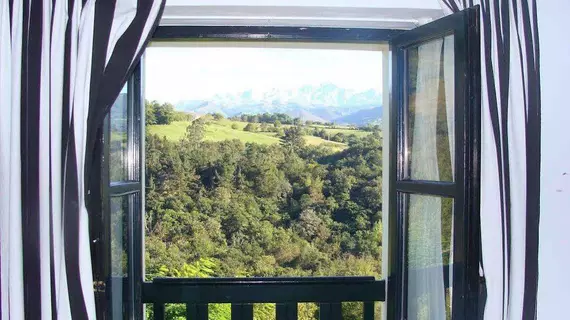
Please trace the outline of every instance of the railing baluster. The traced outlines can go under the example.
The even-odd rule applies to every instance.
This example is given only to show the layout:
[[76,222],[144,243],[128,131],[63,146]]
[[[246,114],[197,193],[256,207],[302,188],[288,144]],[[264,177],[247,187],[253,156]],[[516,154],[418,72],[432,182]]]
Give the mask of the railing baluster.
[[319,306],[319,319],[322,320],[341,320],[342,318],[342,304],[340,303],[320,303]]
[[189,319],[194,320],[208,320],[208,305],[206,304],[195,304],[187,303],[186,306],[186,319],[189,320]]
[[320,320],[324,320],[330,317],[331,312],[330,308],[330,304],[326,303],[320,303],[319,306],[319,318]]
[[385,288],[386,284],[384,280],[376,280],[372,277],[278,277],[273,278],[158,278],[143,284],[142,303],[154,305],[154,319],[164,320],[166,304],[186,304],[186,318],[193,320],[208,320],[208,310],[209,304],[218,303],[231,304],[231,320],[253,320],[254,303],[271,303],[276,305],[275,316],[276,320],[297,320],[299,300],[305,303],[316,303],[319,307],[319,319],[324,320],[342,320],[342,302],[359,302],[363,304],[363,320],[373,320],[376,315],[375,301],[385,301]]
[[363,309],[364,317],[363,315],[364,320],[374,320],[374,312],[375,314],[374,306],[374,302],[364,302],[364,306]]
[[276,304],[276,319],[279,320],[297,320],[298,315],[297,304],[297,303],[280,303]]
[[231,320],[253,320],[253,305],[251,304],[232,304],[231,307]]
[[164,320],[165,318],[165,305],[161,303],[154,303],[153,305],[154,319],[157,320]]

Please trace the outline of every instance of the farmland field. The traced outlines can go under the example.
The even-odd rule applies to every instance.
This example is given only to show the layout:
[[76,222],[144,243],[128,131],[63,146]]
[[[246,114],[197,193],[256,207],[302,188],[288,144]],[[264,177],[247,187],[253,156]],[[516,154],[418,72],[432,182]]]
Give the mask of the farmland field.
[[[268,145],[279,143],[280,139],[275,132],[249,132],[243,130],[248,122],[234,121],[226,119],[220,120],[209,120],[206,126],[204,139],[208,141],[219,141],[237,139],[245,143],[256,143]],[[149,133],[164,137],[172,141],[176,141],[182,139],[185,135],[187,126],[192,123],[189,121],[174,121],[167,125],[151,125],[146,127]],[[347,135],[353,134],[358,137],[366,136],[371,133],[365,131],[349,128],[336,127],[334,128],[318,125],[313,125],[308,128],[314,128],[323,129],[332,135],[339,133]],[[346,144],[327,140],[319,137],[308,135],[303,136],[308,145],[326,145],[336,150],[341,150],[346,148]],[[284,129],[290,125],[283,125]]]

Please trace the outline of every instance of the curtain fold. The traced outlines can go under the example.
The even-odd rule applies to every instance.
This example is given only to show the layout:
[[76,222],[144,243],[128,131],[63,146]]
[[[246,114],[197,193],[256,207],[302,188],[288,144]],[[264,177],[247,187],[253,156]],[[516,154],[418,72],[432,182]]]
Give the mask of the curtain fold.
[[480,31],[481,35],[482,124],[481,221],[482,262],[481,269],[487,286],[484,319],[536,319],[538,275],[538,237],[540,214],[540,172],[541,100],[539,54],[539,44],[536,0],[440,0],[443,9],[450,13],[475,5],[481,5]]
[[0,319],[93,319],[97,317],[95,304],[89,231],[89,216],[86,198],[92,192],[86,188],[93,159],[93,134],[102,124],[102,120],[136,64],[162,14],[165,0],[7,0],[0,3],[0,129]]

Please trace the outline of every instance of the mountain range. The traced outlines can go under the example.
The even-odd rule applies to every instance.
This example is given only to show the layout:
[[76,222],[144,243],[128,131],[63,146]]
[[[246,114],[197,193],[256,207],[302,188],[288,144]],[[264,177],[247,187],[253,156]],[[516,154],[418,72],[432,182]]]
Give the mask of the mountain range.
[[234,94],[218,94],[209,99],[201,100],[186,100],[178,102],[175,106],[177,110],[199,115],[218,112],[228,117],[244,114],[279,113],[285,113],[292,117],[298,117],[306,121],[333,122],[339,124],[364,125],[370,123],[376,123],[381,120],[382,110],[382,95],[374,89],[370,89],[363,91],[358,91],[342,88],[330,82],[318,85],[305,85],[295,89],[260,91],[249,90]]

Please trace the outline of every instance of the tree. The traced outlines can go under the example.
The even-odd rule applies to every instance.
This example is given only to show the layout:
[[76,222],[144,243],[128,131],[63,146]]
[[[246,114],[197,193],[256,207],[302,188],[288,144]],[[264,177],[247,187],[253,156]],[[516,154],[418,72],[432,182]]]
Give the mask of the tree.
[[[278,125],[283,134],[280,144],[245,143],[233,137],[222,141],[209,141],[204,139],[208,121],[213,121],[214,115],[207,115],[193,121],[187,128],[186,136],[181,141],[173,141],[148,133],[146,138],[145,257],[147,280],[160,276],[200,277],[205,276],[233,277],[314,276],[381,275],[382,206],[381,186],[382,154],[382,137],[375,131],[363,137],[350,137],[344,150],[335,150],[326,145],[314,146],[305,143],[304,133],[319,134],[321,129]],[[347,304],[343,309],[343,319],[362,319],[362,304]],[[256,320],[274,319],[274,306],[256,305]],[[299,320],[313,319],[318,309],[314,304],[301,304],[299,310]],[[166,318],[172,320],[184,316],[184,305],[166,305]],[[284,124],[286,118],[273,114],[261,114],[257,118],[274,129],[277,121]],[[224,319],[229,317],[229,308],[221,307],[209,315],[210,319]],[[451,205],[442,205],[442,216],[448,221]],[[450,225],[442,222],[442,230],[450,234]],[[448,238],[443,238],[444,248],[450,248]],[[261,125],[252,123],[250,127],[256,130]],[[444,260],[448,259],[449,253],[444,253]]]
[[194,118],[194,116],[190,113],[185,112],[181,111],[175,111],[174,117],[173,120],[176,121],[192,121]]
[[[211,259],[202,258],[195,262],[188,264],[184,264],[181,270],[170,268],[164,265],[159,269],[159,276],[164,277],[206,278],[215,276],[216,262]],[[208,318],[214,320],[219,320],[228,319],[231,315],[231,308],[229,305],[219,304],[210,304],[208,310]],[[186,319],[186,306],[179,304],[170,304],[165,307],[165,318],[170,319]],[[154,319],[154,311],[152,307],[148,307],[146,310],[146,319]]]
[[309,241],[312,241],[316,239],[325,240],[330,236],[330,232],[321,218],[317,215],[313,209],[307,209],[302,211],[297,222],[294,226],[300,236],[304,238]]
[[264,122],[262,123],[261,123],[260,127],[260,131],[263,132],[267,132],[269,131],[268,127],[269,128],[268,124]]
[[340,132],[338,133],[337,133],[333,136],[332,136],[331,140],[337,142],[345,142],[345,137],[344,133]]
[[217,113],[213,113],[212,115],[214,119],[215,120],[217,121],[221,120],[225,118],[223,114],[222,113],[216,112]]
[[303,137],[303,129],[299,126],[293,126],[284,130],[284,135],[282,138],[282,144],[290,150],[293,150],[297,152],[301,150],[305,145],[305,141]]
[[161,105],[156,104],[154,105],[156,124],[170,124],[175,118],[175,113],[174,108],[171,104],[167,103],[165,103]]
[[237,130],[239,127],[237,123],[232,123],[231,128],[235,130]]
[[147,126],[149,125],[153,125],[157,124],[156,115],[156,107],[159,106],[158,102],[156,101],[151,101],[153,102],[146,101],[145,104],[145,121]]
[[258,125],[255,123],[248,123],[244,128],[243,130],[245,131],[252,132],[256,132],[258,129]]
[[186,130],[186,134],[184,140],[193,148],[197,147],[197,145],[201,142],[204,137],[205,128],[206,124],[204,119],[198,118],[189,125]]

